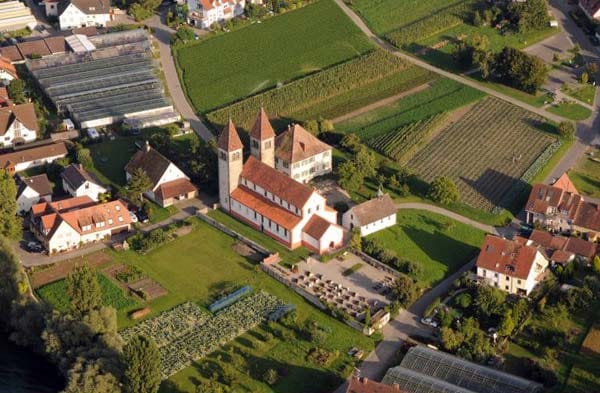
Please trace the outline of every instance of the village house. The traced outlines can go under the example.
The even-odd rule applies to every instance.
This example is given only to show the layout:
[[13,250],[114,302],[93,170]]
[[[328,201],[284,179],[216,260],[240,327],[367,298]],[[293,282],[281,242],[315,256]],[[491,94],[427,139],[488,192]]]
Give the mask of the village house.
[[76,249],[87,243],[102,241],[118,233],[129,231],[131,227],[131,217],[124,202],[120,200],[98,204],[87,196],[81,196],[54,202],[43,202],[32,206],[31,210],[30,229],[47,250],[49,254]]
[[0,155],[0,169],[6,170],[9,174],[13,175],[18,172],[28,169],[45,165],[67,156],[68,151],[64,142],[60,142],[27,149],[18,150],[13,152]]
[[344,236],[344,229],[337,225],[337,211],[327,206],[325,198],[309,187],[285,175],[273,167],[274,160],[273,137],[270,133],[252,133],[257,139],[251,136],[251,144],[255,147],[247,161],[243,163],[243,145],[231,119],[218,138],[219,191],[220,207],[233,216],[275,239],[291,249],[304,246],[316,253],[323,254],[341,247]]
[[33,103],[27,103],[23,104],[0,107],[0,147],[9,147],[18,144],[32,142],[37,139],[38,126],[38,122]]
[[15,176],[15,180],[17,185],[17,193],[16,197],[17,203],[17,214],[23,214],[29,212],[32,206],[42,200],[48,202],[52,202],[52,186],[46,174],[41,174],[35,176],[27,177]]
[[61,30],[69,30],[84,27],[106,27],[108,22],[112,19],[110,1],[106,0],[45,0],[44,4],[46,16],[51,17],[57,17]]
[[600,231],[600,206],[590,202],[586,202],[578,192],[565,172],[553,185],[539,184],[534,185],[524,209],[526,214],[526,222],[531,225],[544,227],[553,232],[564,233],[572,233],[577,232],[585,234]]
[[551,263],[566,264],[578,257],[587,262],[591,262],[598,251],[598,244],[580,238],[572,237],[566,237],[558,235],[554,235],[548,232],[539,230],[534,230],[528,239],[523,239],[524,244],[541,247],[545,256]]
[[192,184],[187,176],[174,164],[147,143],[140,150],[135,153],[125,168],[126,176],[128,182],[135,169],[141,169],[146,173],[151,182],[151,189],[143,194],[149,199],[163,207],[167,207],[172,205],[178,201],[195,198],[198,192],[197,188]]
[[343,227],[349,230],[359,229],[362,237],[395,225],[397,209],[395,203],[388,194],[380,194],[378,197],[352,207],[342,215],[342,223]]
[[107,192],[108,190],[95,176],[83,168],[82,164],[71,164],[63,170],[61,174],[63,190],[74,197],[81,196],[87,196],[95,201],[99,201],[99,195]]
[[18,78],[17,72],[15,67],[10,60],[0,55],[0,81],[6,86],[13,80]]
[[511,294],[524,295],[529,295],[538,283],[542,281],[548,264],[547,260],[537,247],[527,245],[515,240],[510,240],[494,236],[489,234],[485,239],[476,262],[477,272],[477,278],[488,284]]
[[[188,10],[188,23],[203,29],[209,29],[213,23],[221,23],[244,14],[246,4],[246,0],[187,0]],[[249,1],[254,3],[257,1]]]
[[352,377],[349,382],[348,389],[347,387],[346,393],[403,393],[404,391],[400,389],[398,384],[389,385],[372,381],[365,377]]

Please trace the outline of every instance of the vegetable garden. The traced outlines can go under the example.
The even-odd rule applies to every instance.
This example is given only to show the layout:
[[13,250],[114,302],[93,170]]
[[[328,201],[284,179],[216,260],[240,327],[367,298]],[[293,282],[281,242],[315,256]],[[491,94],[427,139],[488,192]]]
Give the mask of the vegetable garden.
[[190,365],[192,361],[202,358],[238,336],[257,326],[267,317],[286,305],[277,298],[263,291],[259,291],[242,299],[213,316],[203,311],[196,304],[189,302],[183,304],[121,332],[122,337],[126,341],[137,335],[142,334],[153,338],[156,342],[160,352],[162,368],[162,377],[165,379]]
[[514,200],[518,195],[514,190],[522,188],[550,159],[560,144],[556,139],[541,131],[545,124],[544,118],[513,105],[494,98],[487,98],[474,105],[463,117],[445,129],[408,161],[408,166],[415,170],[425,181],[430,181],[439,176],[448,176],[457,183],[463,202],[481,210],[496,212],[500,208],[511,208]]

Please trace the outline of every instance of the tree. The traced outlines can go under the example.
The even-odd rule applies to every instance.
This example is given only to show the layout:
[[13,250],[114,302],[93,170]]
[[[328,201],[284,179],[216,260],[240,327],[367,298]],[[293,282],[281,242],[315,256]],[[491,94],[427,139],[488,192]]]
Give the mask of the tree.
[[513,319],[512,314],[510,311],[506,311],[504,315],[498,328],[498,335],[506,337],[510,336],[515,328],[515,323]]
[[586,84],[587,84],[589,80],[589,76],[588,72],[585,72],[585,71],[581,74],[580,79],[580,83],[585,85]]
[[458,201],[460,195],[457,187],[453,180],[445,176],[441,176],[434,179],[429,188],[427,195],[428,198],[435,202],[447,205]]
[[549,25],[550,20],[546,0],[528,0],[525,2],[511,2],[508,7],[508,18],[518,28],[519,32],[525,32],[544,29]]
[[330,120],[326,119],[322,119],[319,123],[319,127],[321,132],[330,132],[334,131],[335,127],[333,122]]
[[392,290],[394,297],[399,303],[402,306],[406,308],[415,301],[419,293],[419,289],[415,281],[408,276],[400,275],[395,281]]
[[561,122],[560,122],[557,128],[558,133],[563,137],[568,139],[572,139],[575,135],[576,131],[574,124],[570,121],[563,121]]
[[130,200],[133,204],[140,208],[143,203],[143,193],[147,191],[152,187],[152,183],[150,179],[146,173],[142,168],[137,168],[132,171],[131,176],[129,180],[125,189],[126,198]]
[[8,325],[8,320],[10,313],[11,307],[14,302],[20,301],[28,290],[27,279],[19,260],[14,253],[10,244],[5,238],[0,237],[0,323]]
[[478,11],[477,10],[474,14],[473,19],[473,25],[477,27],[480,27],[484,25],[484,21],[482,16],[480,12]]
[[352,153],[357,153],[359,149],[362,145],[361,144],[360,138],[355,134],[353,133],[349,133],[351,134],[346,134],[342,139],[340,143],[343,148]]
[[505,300],[505,295],[498,289],[485,285],[477,286],[475,297],[475,304],[478,314],[486,318],[489,318],[493,315],[497,315],[501,313],[503,309]]
[[277,371],[271,368],[269,368],[264,373],[262,378],[265,383],[271,386],[275,384],[276,383],[278,379],[278,375]]
[[356,191],[363,185],[364,179],[361,172],[358,169],[353,161],[346,161],[338,167],[339,185],[349,192]]
[[77,266],[67,277],[67,292],[69,296],[71,304],[71,311],[76,318],[81,318],[92,310],[99,309],[102,305],[102,294],[100,286],[98,282],[96,272],[87,265]]
[[16,215],[17,211],[16,195],[17,193],[16,185],[14,179],[4,169],[0,169],[0,236],[4,236],[13,239],[17,239],[21,237],[22,229],[22,223],[20,218]]
[[100,361],[87,363],[87,362],[80,361],[69,371],[68,380],[69,382],[63,393],[120,393],[121,389],[118,381],[112,373],[103,371],[99,365]]
[[440,330],[440,338],[442,345],[443,349],[450,352],[454,352],[463,344],[464,340],[464,335],[459,332],[455,332],[452,328],[448,327],[442,327]]
[[141,0],[140,2],[136,2],[129,8],[129,12],[134,18],[138,22],[146,19],[152,16],[161,4],[161,0]]
[[150,338],[141,335],[133,338],[125,345],[123,352],[123,363],[125,364],[124,377],[124,391],[127,393],[153,393],[157,392],[161,382],[161,373],[160,354],[155,342]]
[[215,381],[211,380],[208,380],[196,386],[195,393],[225,393],[226,391],[223,386],[219,383]]
[[361,145],[356,154],[354,161],[356,167],[360,174],[364,177],[370,177],[375,175],[377,166],[377,159],[373,151],[366,147]]
[[600,256],[598,255],[596,255],[593,260],[593,264],[592,264],[594,272],[597,274],[600,274]]
[[362,249],[362,238],[361,233],[359,228],[355,228],[351,231],[351,235],[349,243],[349,247],[354,250],[361,251]]
[[304,123],[304,128],[311,133],[311,134],[316,135],[319,133],[319,124],[317,120],[312,119],[310,120],[306,120]]
[[508,85],[532,94],[536,93],[543,84],[547,78],[548,70],[543,61],[538,57],[510,47],[505,47],[497,57],[494,67],[499,75],[499,79],[504,83]]
[[272,10],[274,13],[279,13],[280,11],[280,0],[271,0],[271,4]]
[[76,158],[77,162],[81,164],[84,168],[88,169],[93,167],[93,161],[92,159],[90,150],[86,148],[81,147],[76,150]]
[[13,79],[7,87],[7,91],[10,98],[15,104],[21,104],[27,101],[24,90],[25,88],[25,82],[21,79]]

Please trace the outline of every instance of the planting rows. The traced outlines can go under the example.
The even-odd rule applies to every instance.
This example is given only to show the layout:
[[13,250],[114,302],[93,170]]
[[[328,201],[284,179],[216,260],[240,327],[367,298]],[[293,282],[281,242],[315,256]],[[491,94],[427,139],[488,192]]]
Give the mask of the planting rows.
[[262,106],[270,113],[276,114],[280,117],[288,115],[293,112],[297,112],[342,95],[385,78],[407,71],[411,66],[406,62],[382,50],[375,50],[357,59],[298,80],[283,86],[249,98],[222,109],[210,113],[206,116],[215,126],[220,127],[230,118],[235,119],[237,124],[242,128],[249,129],[254,121],[257,109]]
[[155,339],[160,350],[163,380],[186,367],[193,361],[204,357],[238,336],[255,327],[271,314],[285,305],[278,298],[261,291],[249,296],[237,302],[218,313],[214,317],[203,311],[193,303],[186,303],[122,332],[125,341],[138,334],[145,334]]
[[399,129],[388,132],[370,140],[368,143],[371,148],[390,158],[399,162],[403,162],[409,159],[411,154],[415,152],[421,145],[427,141],[428,136],[440,123],[445,117],[445,113],[441,113],[416,121],[403,126]]
[[[532,178],[548,158],[547,154],[553,154],[555,148],[550,149],[550,153],[543,153],[557,140],[537,129],[545,123],[544,118],[498,99],[488,98],[481,101],[468,111],[462,118],[446,128],[408,162],[408,166],[412,168],[427,182],[438,176],[448,176],[456,182],[460,192],[462,201],[477,208],[488,211],[496,211],[500,208],[509,208],[513,198],[504,197],[524,182],[523,177]],[[545,159],[537,161],[542,154]]]

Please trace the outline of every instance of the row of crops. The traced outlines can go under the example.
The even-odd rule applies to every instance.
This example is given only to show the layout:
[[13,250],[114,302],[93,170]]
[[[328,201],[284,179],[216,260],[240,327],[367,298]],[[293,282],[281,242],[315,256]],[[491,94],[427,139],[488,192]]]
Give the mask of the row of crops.
[[270,113],[276,114],[281,117],[328,100],[383,79],[400,73],[411,67],[408,63],[385,51],[377,49],[359,58],[285,85],[251,97],[227,107],[207,114],[207,118],[215,125],[223,125],[230,118],[236,119],[237,124],[244,128],[249,129],[255,119],[257,108],[262,107],[267,108]]
[[189,302],[181,305],[125,330],[121,334],[126,341],[136,335],[143,334],[153,338],[159,347],[161,359],[163,380],[190,365],[192,361],[199,359],[209,354],[225,344],[260,324],[263,320],[285,306],[278,298],[263,291],[259,291],[235,303],[213,316],[203,311],[196,304]]
[[402,163],[408,160],[421,146],[427,142],[429,136],[446,116],[446,113],[440,113],[411,123],[404,125],[398,129],[389,132],[369,140],[368,144],[371,148],[388,157]]
[[[428,182],[439,176],[447,176],[455,180],[464,202],[476,208],[488,211],[498,211],[497,206],[504,208],[511,205],[505,196],[521,184],[524,173],[532,177],[542,167],[537,163],[539,156],[553,154],[555,149],[546,150],[557,140],[541,130],[546,120],[540,116],[506,102],[493,98],[486,98],[475,105],[460,119],[446,128],[408,161],[407,165]],[[533,165],[538,168],[529,170]]]
[[386,35],[386,39],[398,48],[404,48],[411,44],[420,40],[442,32],[455,26],[462,24],[466,16],[471,12],[477,1],[467,0],[449,7],[426,18],[421,19],[409,25],[393,31]]

